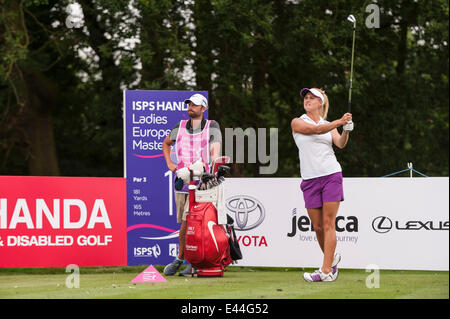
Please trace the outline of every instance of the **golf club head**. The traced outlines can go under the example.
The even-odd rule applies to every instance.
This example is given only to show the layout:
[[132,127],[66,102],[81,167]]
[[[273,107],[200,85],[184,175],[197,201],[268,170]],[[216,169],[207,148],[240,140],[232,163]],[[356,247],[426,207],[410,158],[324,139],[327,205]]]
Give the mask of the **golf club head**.
[[355,24],[356,23],[356,19],[351,13],[347,18],[348,21]]
[[182,179],[178,177],[176,177],[175,182],[175,189],[177,190],[181,190],[183,188],[184,184],[184,183],[183,179]]
[[207,183],[211,180],[215,178],[215,175],[213,174],[204,173],[201,178],[201,179],[203,183]]
[[222,166],[219,166],[217,173],[217,177],[220,178],[220,177],[225,175],[230,171],[230,167],[225,165],[220,165]]

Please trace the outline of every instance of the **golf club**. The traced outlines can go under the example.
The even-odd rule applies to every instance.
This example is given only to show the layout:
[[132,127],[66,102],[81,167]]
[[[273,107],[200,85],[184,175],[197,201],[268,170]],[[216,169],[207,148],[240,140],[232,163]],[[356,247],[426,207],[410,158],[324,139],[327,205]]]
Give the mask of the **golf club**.
[[217,171],[217,178],[219,178],[225,175],[230,171],[230,167],[225,165],[221,165],[221,167],[220,165]]
[[351,63],[350,82],[349,89],[348,108],[348,113],[351,113],[351,103],[352,83],[353,74],[354,54],[355,45],[356,25],[356,19],[351,13],[347,18],[348,21],[352,23],[353,23],[353,35],[352,50]]

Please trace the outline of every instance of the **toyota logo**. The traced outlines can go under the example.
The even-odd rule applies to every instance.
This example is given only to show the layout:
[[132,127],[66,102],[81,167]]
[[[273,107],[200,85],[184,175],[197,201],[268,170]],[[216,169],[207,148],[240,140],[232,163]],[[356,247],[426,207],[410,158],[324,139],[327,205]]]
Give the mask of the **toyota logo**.
[[265,210],[262,204],[256,199],[252,197],[248,196],[241,195],[237,195],[230,198],[226,200],[226,206],[229,211],[234,213],[235,217],[236,225],[237,230],[250,230],[255,228],[259,226],[263,221],[265,217]]
[[385,233],[389,232],[392,228],[393,224],[391,220],[387,217],[383,216],[378,216],[380,217],[375,218],[372,223],[373,230],[379,233]]

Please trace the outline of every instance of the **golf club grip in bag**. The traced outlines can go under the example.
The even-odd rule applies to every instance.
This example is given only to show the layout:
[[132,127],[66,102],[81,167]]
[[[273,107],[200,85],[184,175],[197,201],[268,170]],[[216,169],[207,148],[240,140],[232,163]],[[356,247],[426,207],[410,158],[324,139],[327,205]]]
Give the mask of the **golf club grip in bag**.
[[209,201],[204,203],[196,203],[192,205],[187,218],[187,224],[185,242],[185,248],[184,252],[185,258],[193,267],[197,269],[197,275],[200,277],[222,277],[225,269],[232,261],[230,254],[229,240],[225,228],[221,225],[217,225],[217,211],[214,205]]

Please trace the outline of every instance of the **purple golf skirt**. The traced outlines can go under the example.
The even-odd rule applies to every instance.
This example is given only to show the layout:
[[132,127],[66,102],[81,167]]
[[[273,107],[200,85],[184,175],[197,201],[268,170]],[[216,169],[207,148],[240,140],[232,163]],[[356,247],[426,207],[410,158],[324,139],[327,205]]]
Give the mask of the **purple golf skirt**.
[[305,208],[309,209],[312,208],[318,208],[322,207],[324,202],[344,201],[343,186],[343,179],[342,172],[338,172],[333,174],[315,178],[302,181],[300,187],[303,193],[305,204]]

